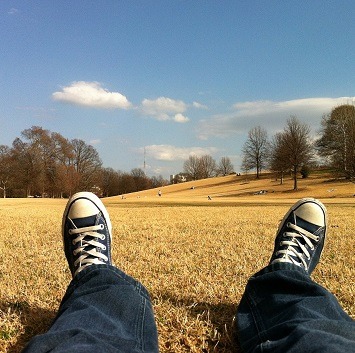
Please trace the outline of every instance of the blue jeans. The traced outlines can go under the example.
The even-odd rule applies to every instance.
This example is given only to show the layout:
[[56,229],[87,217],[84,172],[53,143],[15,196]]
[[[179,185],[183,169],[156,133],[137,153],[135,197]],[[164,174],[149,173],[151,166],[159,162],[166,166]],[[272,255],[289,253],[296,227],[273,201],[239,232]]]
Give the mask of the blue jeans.
[[314,282],[304,270],[292,264],[284,263],[279,263],[268,266],[250,278],[237,311],[237,321],[238,339],[243,352],[303,353],[308,352],[330,353],[343,352],[355,352],[355,323],[342,309],[334,296],[328,291]]
[[116,268],[108,265],[92,265],[81,272],[74,278],[69,286],[60,306],[58,314],[49,331],[32,339],[23,352],[39,353],[50,352],[56,353],[73,352],[93,353],[102,352],[158,352],[158,342],[157,331],[153,311],[148,292],[140,283]]

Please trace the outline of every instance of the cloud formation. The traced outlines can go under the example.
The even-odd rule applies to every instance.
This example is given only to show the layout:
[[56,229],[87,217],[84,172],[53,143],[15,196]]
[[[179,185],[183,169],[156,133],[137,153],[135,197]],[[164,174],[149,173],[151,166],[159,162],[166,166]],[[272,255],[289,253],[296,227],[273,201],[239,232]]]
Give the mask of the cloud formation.
[[161,121],[172,120],[176,122],[184,123],[190,119],[183,115],[187,108],[187,104],[180,100],[175,100],[170,98],[164,97],[160,97],[154,100],[144,99],[141,104],[141,112],[145,115],[147,115]]
[[224,137],[234,134],[242,134],[249,130],[251,127],[259,125],[266,128],[271,133],[282,130],[290,116],[295,116],[307,124],[315,131],[319,129],[321,120],[323,115],[331,112],[333,108],[339,105],[353,102],[355,97],[341,97],[339,98],[312,98],[283,101],[257,101],[239,102],[233,105],[232,112],[215,115],[200,121],[198,129],[198,135],[200,139],[206,139],[211,136]]
[[200,103],[194,101],[192,105],[193,107],[199,109],[203,109],[207,110],[208,108],[207,106]]
[[188,159],[190,155],[194,155],[201,156],[207,154],[212,154],[217,152],[217,148],[213,147],[178,147],[170,145],[150,145],[145,147],[146,152],[151,158],[162,161],[171,161],[184,160]]
[[105,109],[129,109],[132,105],[125,96],[117,92],[110,92],[106,89],[102,87],[100,83],[96,82],[76,81],[67,86],[62,88],[62,91],[53,93],[52,97],[54,100],[81,106]]

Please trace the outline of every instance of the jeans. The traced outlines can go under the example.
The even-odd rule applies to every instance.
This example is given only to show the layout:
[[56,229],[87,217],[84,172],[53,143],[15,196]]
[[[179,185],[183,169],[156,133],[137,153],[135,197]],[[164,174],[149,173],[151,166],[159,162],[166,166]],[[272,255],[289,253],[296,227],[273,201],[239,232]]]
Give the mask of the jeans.
[[238,340],[243,352],[303,353],[308,352],[330,353],[343,352],[355,352],[355,323],[342,309],[334,296],[328,291],[314,282],[304,270],[292,264],[286,263],[279,263],[268,266],[250,278],[237,311],[237,320]]
[[111,265],[91,265],[81,272],[72,280],[63,299],[57,316],[48,332],[33,338],[23,352],[39,353],[50,352],[60,353],[65,352],[81,352],[85,353],[110,352],[158,352],[158,342],[157,331],[153,311],[148,292],[140,283]]

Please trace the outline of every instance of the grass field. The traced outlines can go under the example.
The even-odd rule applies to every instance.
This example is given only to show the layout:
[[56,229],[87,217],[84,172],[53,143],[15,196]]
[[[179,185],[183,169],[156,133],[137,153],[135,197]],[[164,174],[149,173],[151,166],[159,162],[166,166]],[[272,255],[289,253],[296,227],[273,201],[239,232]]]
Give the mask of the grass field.
[[[291,204],[300,197],[313,196],[320,198],[328,208],[329,220],[328,240],[320,263],[313,275],[314,279],[334,293],[346,311],[355,319],[354,291],[355,263],[354,255],[355,203],[353,184],[317,181],[302,184],[299,192],[288,192],[286,186],[279,186],[271,180],[243,182],[226,177],[197,183],[174,186],[162,188],[163,197],[156,196],[157,190],[128,195],[123,199],[116,197],[104,199],[114,227],[113,258],[116,265],[143,283],[151,293],[159,334],[161,352],[233,352],[232,319],[249,276],[267,264],[271,255],[277,225]],[[54,316],[71,277],[62,251],[61,230],[61,217],[67,200],[29,199],[0,199],[0,216],[3,221],[0,233],[0,352],[19,352],[25,343],[34,335],[47,330]],[[268,189],[266,194],[254,195],[257,190]],[[207,200],[207,195],[212,195],[212,200]]]

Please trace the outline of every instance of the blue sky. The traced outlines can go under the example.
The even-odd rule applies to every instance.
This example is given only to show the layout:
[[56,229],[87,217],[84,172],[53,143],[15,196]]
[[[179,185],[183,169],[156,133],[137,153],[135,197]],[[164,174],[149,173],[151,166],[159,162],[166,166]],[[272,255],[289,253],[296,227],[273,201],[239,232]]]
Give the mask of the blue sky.
[[319,129],[322,116],[338,105],[355,101],[355,2],[351,0],[325,1],[182,1],[117,1],[71,1],[61,0],[15,1],[1,0],[0,6],[0,144],[11,145],[13,140],[25,129],[35,125],[57,132],[70,139],[79,138],[93,145],[99,152],[104,166],[126,171],[143,166],[145,149],[147,174],[168,176],[182,171],[184,161],[191,154],[211,154],[218,162],[222,156],[230,157],[237,171],[240,167],[241,149],[251,128],[259,125],[266,128],[270,137],[285,126],[287,119],[292,115],[309,124],[315,134]]

